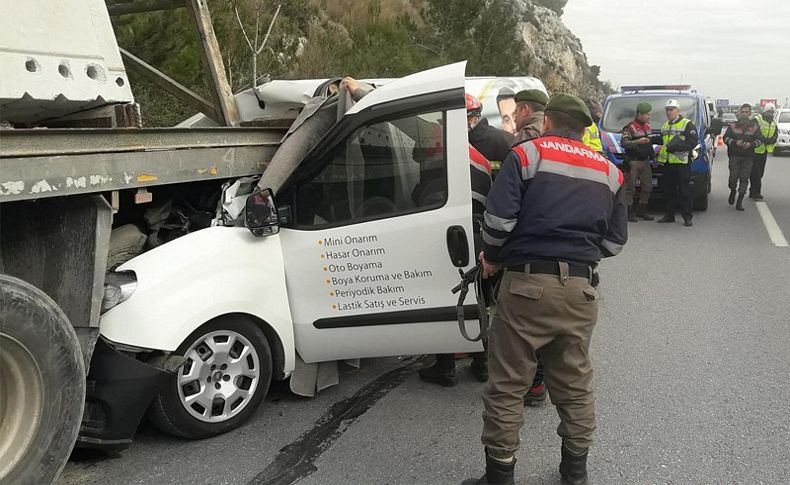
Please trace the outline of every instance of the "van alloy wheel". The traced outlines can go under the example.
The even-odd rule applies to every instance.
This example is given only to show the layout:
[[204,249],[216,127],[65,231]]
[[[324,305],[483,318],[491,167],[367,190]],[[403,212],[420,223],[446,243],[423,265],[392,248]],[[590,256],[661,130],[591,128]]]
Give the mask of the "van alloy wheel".
[[220,330],[210,332],[196,340],[185,353],[186,362],[179,371],[177,380],[178,392],[181,403],[190,415],[199,420],[208,423],[214,423],[226,421],[239,414],[249,403],[259,383],[260,377],[260,361],[257,351],[245,337],[233,330]]

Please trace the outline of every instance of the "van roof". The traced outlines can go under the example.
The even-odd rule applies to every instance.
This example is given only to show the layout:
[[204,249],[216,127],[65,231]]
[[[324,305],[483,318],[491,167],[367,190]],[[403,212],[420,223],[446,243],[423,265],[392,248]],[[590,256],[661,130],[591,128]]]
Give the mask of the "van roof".
[[672,97],[685,98],[695,98],[701,100],[705,98],[702,94],[694,92],[652,91],[636,91],[638,92],[617,93],[608,95],[606,99],[614,98],[629,97],[633,97],[637,96],[642,97],[648,96],[653,97],[665,97],[669,95]]

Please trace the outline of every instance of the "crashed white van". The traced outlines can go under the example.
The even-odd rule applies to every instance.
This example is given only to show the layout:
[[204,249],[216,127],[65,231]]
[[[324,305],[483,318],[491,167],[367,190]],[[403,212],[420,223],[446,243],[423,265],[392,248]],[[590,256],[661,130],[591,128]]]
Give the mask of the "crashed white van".
[[[386,82],[348,109],[294,167],[276,167],[276,159],[267,169],[282,175],[275,199],[260,191],[251,208],[264,210],[264,217],[253,224],[257,237],[245,226],[217,226],[188,234],[130,260],[108,278],[118,291],[101,320],[102,341],[143,367],[130,385],[138,387],[139,402],[125,402],[127,416],[140,416],[147,406],[149,418],[161,429],[183,437],[202,438],[238,427],[265,397],[271,381],[304,373],[299,385],[308,393],[337,380],[336,360],[425,353],[481,351],[482,345],[462,339],[456,319],[456,297],[449,290],[459,282],[458,269],[474,266],[467,128],[464,101],[465,63],[457,63]],[[117,443],[129,442],[139,421],[133,419],[112,435]],[[430,179],[431,197],[416,197],[416,189]],[[468,329],[476,327],[477,306],[470,301]],[[517,87],[544,87],[538,80],[521,77]],[[478,83],[491,87],[493,77]]]

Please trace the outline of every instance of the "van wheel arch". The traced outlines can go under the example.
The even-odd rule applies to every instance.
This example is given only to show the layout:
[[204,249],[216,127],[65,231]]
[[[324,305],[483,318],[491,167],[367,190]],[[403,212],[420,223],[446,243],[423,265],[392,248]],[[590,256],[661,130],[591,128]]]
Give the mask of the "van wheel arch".
[[231,317],[247,319],[256,325],[262,330],[268,341],[272,355],[273,374],[272,376],[273,380],[284,380],[285,353],[283,344],[276,330],[266,321],[256,316],[245,313],[230,313],[217,316],[208,322],[210,322],[220,318]]
[[186,357],[184,372],[180,369],[158,391],[147,411],[148,420],[161,431],[178,437],[190,439],[203,439],[228,432],[244,424],[252,415],[268,394],[271,381],[282,378],[284,362],[284,349],[279,337],[273,328],[260,318],[244,313],[227,313],[211,318],[186,337],[174,353]]

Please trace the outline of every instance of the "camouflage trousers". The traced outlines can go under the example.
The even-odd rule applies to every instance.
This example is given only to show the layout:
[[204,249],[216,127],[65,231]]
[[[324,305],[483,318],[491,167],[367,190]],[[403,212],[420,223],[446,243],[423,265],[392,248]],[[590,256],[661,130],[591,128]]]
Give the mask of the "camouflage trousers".
[[731,156],[729,159],[729,187],[732,191],[736,191],[741,195],[746,193],[749,184],[753,161],[753,157],[749,156]]

